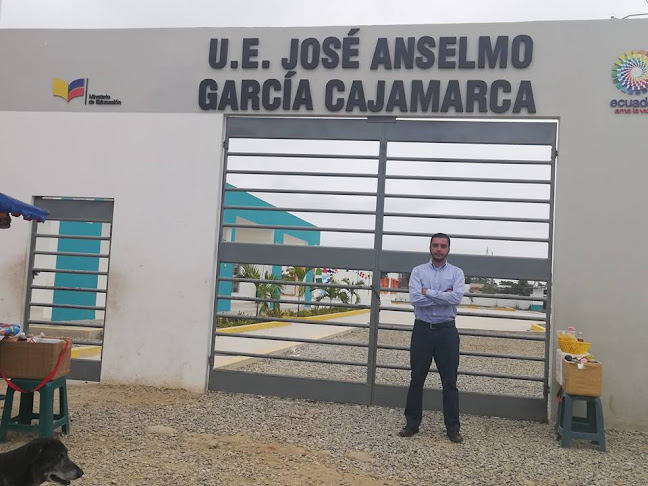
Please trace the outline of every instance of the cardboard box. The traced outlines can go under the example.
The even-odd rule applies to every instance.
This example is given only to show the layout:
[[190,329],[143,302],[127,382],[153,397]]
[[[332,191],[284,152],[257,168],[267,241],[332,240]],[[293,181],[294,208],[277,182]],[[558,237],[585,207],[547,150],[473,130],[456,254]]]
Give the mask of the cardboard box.
[[564,381],[564,392],[573,395],[591,396],[596,397],[601,395],[602,387],[602,371],[603,367],[601,363],[586,363],[583,370],[577,368],[577,363],[563,362]]
[[[55,369],[66,343],[65,339],[47,339],[54,342],[35,342],[19,341],[13,338],[5,338],[0,343],[0,367],[8,378],[27,379],[42,379]],[[52,380],[70,374],[71,345],[66,352],[59,370]]]

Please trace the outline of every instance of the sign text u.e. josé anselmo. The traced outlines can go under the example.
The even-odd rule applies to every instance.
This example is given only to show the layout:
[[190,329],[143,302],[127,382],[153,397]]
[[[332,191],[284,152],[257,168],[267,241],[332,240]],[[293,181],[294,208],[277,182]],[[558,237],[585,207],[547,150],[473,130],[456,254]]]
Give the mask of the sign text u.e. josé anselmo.
[[[210,38],[208,63],[219,74],[200,81],[198,100],[200,109],[233,112],[275,111],[280,112],[309,112],[314,110],[314,99],[322,99],[326,112],[367,113],[515,113],[534,114],[536,110],[531,80],[509,81],[505,74],[530,67],[533,59],[533,40],[529,35],[468,37],[434,36],[378,38],[373,45],[365,46],[357,35],[359,29],[351,29],[346,37],[292,38],[286,46],[285,55],[278,61],[285,72],[282,78],[259,76],[259,72],[269,69],[274,61],[263,56],[259,38],[242,38],[240,47],[226,38]],[[436,79],[440,72],[459,72],[462,79]],[[496,70],[500,75],[488,81],[480,79],[482,72]],[[245,74],[232,80],[219,75],[239,69]],[[348,81],[348,72],[363,69],[364,75]],[[370,58],[361,57],[361,49],[372,49]],[[324,85],[312,81],[315,76],[327,78]],[[361,66],[361,59],[368,59],[368,66]],[[407,72],[408,76],[397,77],[397,72]],[[336,72],[345,72],[344,78],[336,76]]]

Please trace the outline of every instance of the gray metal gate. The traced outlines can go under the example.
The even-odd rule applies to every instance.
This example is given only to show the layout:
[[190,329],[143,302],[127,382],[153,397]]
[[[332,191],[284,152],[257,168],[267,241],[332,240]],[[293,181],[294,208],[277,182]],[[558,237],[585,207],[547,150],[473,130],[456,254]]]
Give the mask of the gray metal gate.
[[[465,299],[541,303],[545,315],[461,307],[459,313],[465,320],[543,321],[545,332],[524,332],[463,327],[460,373],[461,411],[469,413],[546,421],[548,393],[553,206],[557,123],[546,121],[458,121],[398,120],[391,118],[351,119],[231,118],[227,120],[221,226],[210,389],[365,404],[403,407],[408,383],[408,343],[413,315],[404,303],[407,276],[413,267],[430,259],[426,249],[430,234],[440,230],[452,236],[451,262],[463,268],[467,278],[500,282],[509,280],[543,282],[547,295],[530,296],[470,291]],[[238,320],[276,326],[295,325],[345,329],[331,338],[281,334],[267,329],[234,334],[227,328]],[[323,320],[280,314],[279,305],[316,308],[340,306],[351,313],[369,311],[368,320],[335,317]],[[285,268],[350,270],[373,278],[329,282],[287,278]],[[441,395],[438,386],[425,388],[424,408],[441,409]],[[306,288],[292,299],[275,292],[258,292],[262,286]],[[231,303],[244,301],[267,310],[263,313],[235,312]],[[327,295],[347,293],[345,299],[315,301],[303,295],[312,292]],[[231,291],[241,285],[253,285],[257,292],[238,295]],[[364,301],[347,298],[363,292],[371,298]],[[222,366],[217,363],[225,356],[233,358]],[[271,349],[261,343],[283,344]],[[474,249],[487,246],[483,255]],[[317,216],[319,223],[308,222]]]
[[33,334],[42,332],[46,335],[71,338],[73,345],[70,378],[91,381],[100,381],[102,351],[112,230],[113,204],[112,200],[99,200],[71,198],[36,197],[34,204],[50,212],[46,224],[32,223],[31,239],[23,327]]

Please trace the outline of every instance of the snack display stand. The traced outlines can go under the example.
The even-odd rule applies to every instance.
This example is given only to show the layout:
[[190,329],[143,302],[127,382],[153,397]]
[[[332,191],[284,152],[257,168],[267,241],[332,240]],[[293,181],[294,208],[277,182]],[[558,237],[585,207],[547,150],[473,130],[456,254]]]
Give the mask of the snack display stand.
[[[556,351],[556,379],[560,386],[560,390],[558,394],[559,404],[556,422],[556,435],[562,447],[568,447],[572,440],[587,440],[598,446],[601,451],[606,451],[604,423],[602,407],[600,396],[602,392],[602,379],[603,365],[599,362],[588,352],[592,343],[577,340],[574,336],[559,332],[558,339],[559,347]],[[584,402],[586,406],[586,417],[574,416],[574,406],[576,402]]]

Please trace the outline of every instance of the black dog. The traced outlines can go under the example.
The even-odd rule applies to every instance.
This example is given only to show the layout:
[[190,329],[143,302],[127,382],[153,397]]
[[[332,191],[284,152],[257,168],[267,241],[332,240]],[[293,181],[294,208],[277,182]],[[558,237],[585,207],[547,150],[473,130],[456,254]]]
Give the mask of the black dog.
[[83,471],[69,459],[66,448],[60,440],[56,439],[43,438],[34,440],[19,448],[0,455],[0,486],[37,486],[48,481],[59,484],[70,485],[71,481],[79,478],[83,475]]

